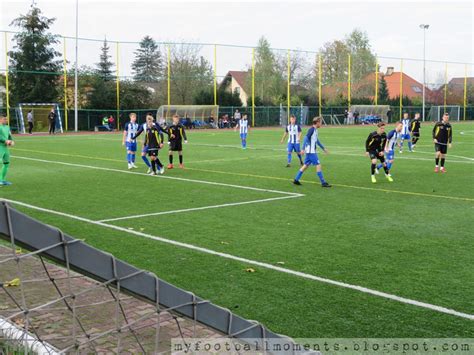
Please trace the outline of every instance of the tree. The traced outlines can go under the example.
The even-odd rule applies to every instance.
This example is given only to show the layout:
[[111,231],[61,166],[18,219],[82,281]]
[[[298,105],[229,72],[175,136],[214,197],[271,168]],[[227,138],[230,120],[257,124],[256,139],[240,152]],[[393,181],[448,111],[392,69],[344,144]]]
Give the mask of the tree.
[[330,84],[347,81],[348,71],[348,59],[349,49],[343,41],[337,40],[331,42],[325,43],[322,49],[320,49],[320,53],[322,60],[322,82],[325,84]]
[[366,77],[368,74],[373,72],[376,65],[376,59],[374,54],[372,53],[369,39],[367,33],[355,28],[347,37],[346,35],[345,43],[351,55],[351,76],[353,81],[358,81]]
[[171,80],[171,92],[172,104],[188,104],[192,103],[195,96],[202,90],[211,90],[213,83],[213,72],[210,63],[203,57],[199,55],[201,48],[200,46],[184,44],[171,46],[171,64],[170,68]]
[[[319,50],[322,60],[322,73],[321,73],[323,84],[330,86],[331,97],[330,100],[340,101],[342,97],[347,96],[347,84],[349,72],[349,54],[351,59],[351,80],[354,90],[352,95],[353,99],[365,100],[370,96],[372,96],[375,89],[373,82],[367,82],[367,78],[369,74],[374,72],[376,61],[375,55],[372,53],[368,37],[365,32],[355,29],[342,40],[336,40],[332,42],[325,43],[323,47]],[[316,74],[318,75],[317,69]]]
[[134,80],[144,82],[154,82],[158,81],[162,73],[163,69],[161,54],[158,46],[154,40],[149,36],[145,36],[141,41],[139,45],[139,49],[135,52],[135,59],[132,65],[132,70],[134,74]]
[[[6,93],[2,92],[0,94],[0,110],[4,109],[2,108],[5,107],[6,109]],[[4,74],[0,74],[0,88],[5,88],[6,82],[6,77]],[[2,114],[1,110],[0,113],[1,114]]]
[[281,71],[282,64],[275,55],[271,50],[269,41],[265,37],[261,37],[258,42],[257,48],[255,50],[255,89],[256,95],[258,95],[265,104],[278,104],[283,101],[283,96],[285,93],[285,81]]
[[136,109],[147,109],[151,107],[152,96],[152,92],[148,88],[141,84],[128,80],[120,82],[120,103],[121,109],[127,110]]
[[110,60],[111,56],[109,54],[109,49],[108,43],[106,39],[104,39],[104,42],[102,47],[101,48],[101,52],[100,59],[99,63],[95,64],[97,65],[97,73],[104,81],[108,81],[113,80],[113,78],[112,69],[114,65]]
[[9,52],[10,59],[11,98],[12,104],[22,102],[55,102],[58,97],[58,81],[61,61],[56,58],[61,54],[53,49],[53,45],[58,43],[57,36],[47,32],[56,19],[43,16],[40,9],[36,7],[32,7],[26,15],[21,15],[10,24],[20,28],[20,32],[16,33],[13,37],[16,43],[13,51]]
[[378,92],[378,104],[382,104],[380,105],[387,104],[387,103],[389,99],[389,92],[387,87],[387,83],[383,75],[382,75],[379,81]]
[[[116,86],[114,82],[108,81],[104,81],[101,77],[96,76],[93,77],[91,86],[87,92],[87,107],[91,109],[104,109],[111,110],[116,109]],[[128,81],[120,81],[120,110],[142,109],[149,108],[151,104],[152,94],[146,87],[138,83],[126,80]]]

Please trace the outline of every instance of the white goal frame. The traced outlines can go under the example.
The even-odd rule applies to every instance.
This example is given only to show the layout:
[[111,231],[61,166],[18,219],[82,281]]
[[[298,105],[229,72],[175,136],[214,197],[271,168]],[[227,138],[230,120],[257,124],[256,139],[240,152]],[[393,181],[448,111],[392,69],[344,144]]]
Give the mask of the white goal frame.
[[20,125],[19,129],[21,129],[21,134],[26,134],[25,118],[23,114],[23,109],[26,108],[32,107],[32,108],[40,106],[49,106],[54,107],[55,110],[57,114],[58,120],[57,127],[59,124],[59,132],[64,133],[62,124],[62,120],[61,116],[60,107],[58,103],[20,103],[16,109],[17,115],[17,117],[20,123]]
[[450,119],[451,120],[459,121],[461,118],[461,106],[459,105],[438,105],[434,106],[431,106],[428,117],[430,121],[436,121],[436,122],[440,121],[444,113],[445,112],[449,113]]

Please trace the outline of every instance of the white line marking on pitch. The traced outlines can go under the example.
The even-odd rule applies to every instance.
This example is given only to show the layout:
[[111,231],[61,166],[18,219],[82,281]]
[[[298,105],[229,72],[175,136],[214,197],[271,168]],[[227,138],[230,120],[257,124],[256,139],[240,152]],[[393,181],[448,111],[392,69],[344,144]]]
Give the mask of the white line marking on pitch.
[[294,195],[296,196],[287,196],[271,198],[255,200],[241,202],[221,204],[219,205],[214,205],[192,208],[160,212],[144,214],[139,215],[129,216],[114,218],[100,220],[97,222],[109,222],[123,220],[133,219],[145,217],[172,214],[188,212],[219,208],[251,204],[287,199],[302,197],[302,195],[300,196]]
[[236,261],[247,264],[258,266],[267,269],[311,280],[357,291],[379,297],[431,310],[436,312],[443,313],[470,320],[474,320],[474,315],[461,312],[440,306],[414,300],[360,286],[346,283],[318,276],[297,271],[257,261],[220,252],[186,243],[176,241],[128,229],[114,225],[108,224],[69,214],[39,207],[18,201],[7,199],[2,200],[8,202],[32,209],[57,215],[81,221],[87,223],[104,227],[150,239],[184,248]]
[[[339,150],[332,151],[331,146],[327,146],[330,152],[330,155],[349,156],[359,157],[366,159],[363,146],[361,149],[347,147],[339,147],[345,150],[337,151]],[[287,150],[283,148],[266,148],[263,146],[259,146],[257,147],[247,147],[247,149],[252,150],[260,150],[277,151],[282,152]],[[198,146],[210,146],[220,148],[228,148],[243,149],[239,146],[235,145],[224,145],[202,144],[192,144]],[[406,160],[427,161],[431,161],[435,159],[422,158],[403,156],[397,155],[397,159]],[[474,160],[473,158],[459,156],[455,156],[451,154],[448,156],[461,158],[470,160],[469,161],[449,160],[450,163],[458,163],[471,164]],[[342,153],[348,150],[353,151],[359,151],[362,153],[358,154]],[[429,152],[422,152],[427,154]],[[433,155],[434,158],[434,152]]]
[[[474,158],[463,156],[455,155],[448,153],[450,154],[447,154],[448,157],[452,157],[464,159],[471,161],[474,161]],[[434,154],[430,152],[418,151],[417,152],[417,153],[428,154],[432,154],[434,157]]]
[[239,185],[222,183],[209,181],[175,177],[165,176],[161,175],[153,176],[143,173],[136,172],[132,171],[101,167],[70,163],[40,159],[24,157],[20,156],[13,156],[13,158],[33,161],[76,167],[98,170],[115,172],[127,174],[131,174],[156,178],[166,179],[189,182],[211,185],[217,186],[230,187],[240,189],[280,194],[298,197],[304,196],[304,194],[297,193],[277,190],[257,188],[256,187],[244,186]]

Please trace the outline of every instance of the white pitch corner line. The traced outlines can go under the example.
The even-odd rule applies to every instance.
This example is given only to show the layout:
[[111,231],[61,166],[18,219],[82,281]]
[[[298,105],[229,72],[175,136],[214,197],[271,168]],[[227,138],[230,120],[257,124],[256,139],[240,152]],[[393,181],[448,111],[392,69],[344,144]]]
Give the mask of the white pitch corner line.
[[274,201],[302,197],[303,195],[293,195],[291,196],[286,196],[271,198],[255,200],[240,202],[205,206],[192,208],[166,211],[137,215],[114,218],[100,220],[97,222],[111,222],[116,221],[133,219],[145,217],[172,214],[182,213],[196,211],[200,211],[209,209],[222,208],[243,205]]
[[7,199],[2,200],[8,202],[32,209],[73,219],[99,226],[150,239],[180,247],[236,261],[250,265],[252,265],[279,272],[331,285],[353,290],[374,296],[387,299],[401,303],[407,304],[441,313],[442,313],[465,319],[474,320],[474,314],[468,314],[444,307],[414,300],[356,285],[346,283],[281,267],[220,252],[186,243],[176,241],[128,229],[114,225],[108,224],[69,214],[39,207],[18,201]]

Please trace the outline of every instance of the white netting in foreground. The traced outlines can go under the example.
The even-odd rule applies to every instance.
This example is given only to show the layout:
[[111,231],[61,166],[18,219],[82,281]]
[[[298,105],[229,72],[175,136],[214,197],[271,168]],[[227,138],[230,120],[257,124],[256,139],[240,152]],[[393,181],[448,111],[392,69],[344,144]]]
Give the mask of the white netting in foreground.
[[6,240],[0,246],[0,353],[31,351],[38,353],[171,353],[173,342],[194,338],[214,339],[223,338],[239,343],[241,338],[250,338],[265,342],[278,340],[288,344],[294,344],[290,339],[273,333],[257,322],[246,320],[225,309],[214,305],[168,283],[145,271],[137,269],[78,240],[65,235],[60,231],[32,219],[1,202],[0,207],[0,239]]
[[41,256],[36,256],[32,253],[23,254],[18,247],[8,248],[1,246],[0,251],[0,278],[3,282],[0,294],[0,337],[6,346],[13,348],[29,346],[39,352],[69,352],[82,351],[96,353],[100,352],[131,353],[159,353],[171,351],[171,338],[210,337],[219,337],[220,333],[172,313],[172,309],[165,309],[157,305],[153,306],[136,298],[120,292],[120,281],[117,288],[110,287],[114,280],[100,283],[77,273],[50,263]]

